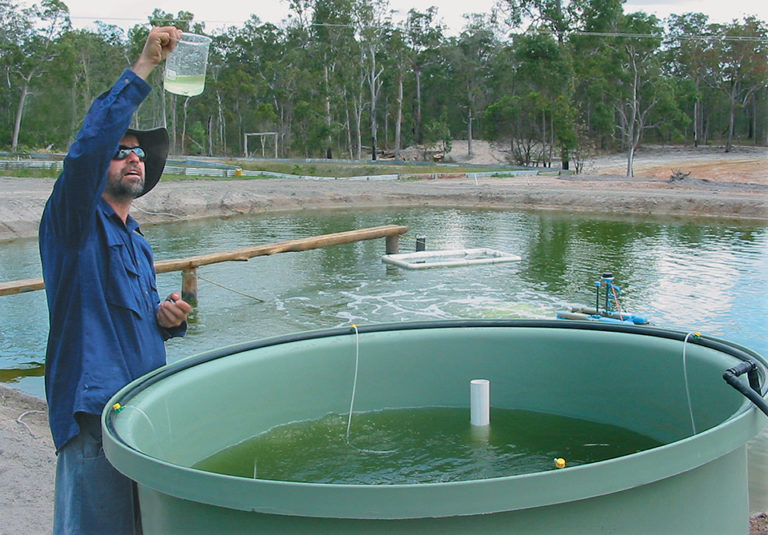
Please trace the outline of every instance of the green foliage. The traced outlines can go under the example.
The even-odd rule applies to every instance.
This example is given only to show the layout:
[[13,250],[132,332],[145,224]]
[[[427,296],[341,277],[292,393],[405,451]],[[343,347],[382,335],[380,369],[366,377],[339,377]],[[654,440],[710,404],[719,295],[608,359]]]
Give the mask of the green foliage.
[[443,112],[439,118],[431,121],[426,125],[424,134],[425,138],[425,143],[428,145],[436,144],[441,152],[445,153],[450,152],[452,144],[452,137],[450,129],[448,125],[447,112]]
[[560,147],[566,153],[576,147],[579,143],[576,122],[576,110],[569,99],[564,95],[560,95],[555,101],[553,107],[553,124]]
[[[644,141],[764,142],[768,136],[768,31],[765,22],[750,18],[724,25],[711,24],[702,13],[675,14],[663,26],[655,17],[642,13],[625,13],[622,0],[505,0],[506,19],[522,23],[506,36],[490,15],[472,15],[458,36],[448,36],[435,8],[412,9],[401,24],[390,19],[381,0],[291,0],[291,16],[283,25],[263,24],[254,14],[240,25],[213,32],[205,93],[188,99],[161,92],[163,68],[156,69],[148,81],[156,89],[141,106],[134,123],[140,127],[168,125],[177,152],[242,156],[244,133],[277,131],[281,156],[363,158],[370,145],[392,150],[419,143],[436,144],[448,151],[452,139],[478,135],[508,143],[516,162],[551,166],[559,157],[564,163],[590,146],[613,151]],[[103,23],[94,30],[72,30],[66,5],[58,0],[43,0],[27,8],[0,0],[0,73],[4,82],[0,95],[0,145],[36,147],[62,151],[70,144],[88,107],[141,52],[149,25],[139,24],[126,31]],[[186,31],[206,34],[205,25],[187,10],[172,14],[156,8],[145,20],[153,24],[174,24]]]

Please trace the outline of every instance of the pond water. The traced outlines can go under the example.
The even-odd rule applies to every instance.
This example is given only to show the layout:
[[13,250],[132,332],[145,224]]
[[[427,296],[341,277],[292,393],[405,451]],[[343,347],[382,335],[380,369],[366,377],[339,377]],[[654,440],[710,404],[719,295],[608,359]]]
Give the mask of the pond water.
[[[460,267],[407,270],[381,262],[385,240],[375,240],[297,253],[288,253],[203,267],[199,271],[199,305],[190,324],[188,337],[168,342],[168,357],[171,362],[203,351],[253,339],[312,329],[385,322],[465,318],[554,318],[558,310],[595,304],[595,283],[603,271],[613,271],[624,311],[649,317],[655,325],[727,338],[768,356],[768,227],[765,223],[682,219],[613,218],[590,215],[496,210],[433,209],[401,209],[295,213],[177,223],[143,228],[159,260],[181,257],[385,224],[409,225],[411,231],[401,238],[401,252],[414,251],[417,235],[425,237],[427,249],[492,248],[522,257],[519,262]],[[47,314],[43,291],[0,298],[0,381],[37,396],[43,397],[43,358],[47,332]],[[40,276],[36,240],[21,240],[0,244],[0,281]],[[180,273],[169,273],[158,276],[161,296],[180,288]],[[765,503],[755,510],[768,511],[768,487],[761,491]],[[768,447],[764,450],[761,471],[768,470]]]

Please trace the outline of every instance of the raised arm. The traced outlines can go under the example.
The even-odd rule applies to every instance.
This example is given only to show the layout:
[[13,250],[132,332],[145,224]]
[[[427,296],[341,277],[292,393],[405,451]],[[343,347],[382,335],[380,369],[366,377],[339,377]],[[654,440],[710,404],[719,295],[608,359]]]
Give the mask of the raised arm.
[[153,27],[150,33],[140,56],[134,65],[132,69],[138,76],[145,80],[156,66],[165,59],[170,52],[175,48],[182,34],[181,30],[171,26],[165,27]]

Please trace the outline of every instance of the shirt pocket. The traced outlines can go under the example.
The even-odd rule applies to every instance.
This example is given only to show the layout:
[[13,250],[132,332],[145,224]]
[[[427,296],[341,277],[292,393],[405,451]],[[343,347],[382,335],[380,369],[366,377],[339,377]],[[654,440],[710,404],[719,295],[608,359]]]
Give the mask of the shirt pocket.
[[109,280],[106,298],[110,305],[129,310],[141,318],[142,310],[140,305],[141,287],[139,270],[123,244],[109,244]]

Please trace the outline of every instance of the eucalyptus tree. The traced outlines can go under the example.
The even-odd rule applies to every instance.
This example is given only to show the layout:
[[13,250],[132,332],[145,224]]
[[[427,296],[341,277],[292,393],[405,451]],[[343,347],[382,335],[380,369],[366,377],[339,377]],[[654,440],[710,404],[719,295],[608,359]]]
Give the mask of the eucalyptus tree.
[[720,76],[716,87],[728,97],[728,117],[727,138],[725,151],[730,152],[734,140],[737,109],[744,109],[758,91],[768,85],[768,73],[765,68],[768,63],[768,30],[766,23],[753,17],[747,17],[742,22],[736,21],[726,25],[712,25],[712,28],[719,38],[716,42],[716,49],[719,60],[716,69]]
[[557,148],[562,168],[569,170],[572,150],[578,145],[576,108],[574,104],[574,86],[575,82],[570,37],[563,26],[559,35],[551,30],[548,24],[532,25],[527,31],[512,35],[511,44],[499,48],[498,56],[492,63],[496,86],[492,103],[485,114],[485,132],[491,139],[506,140],[509,144],[511,159],[521,165],[552,165]]
[[692,125],[693,147],[698,147],[700,142],[704,140],[704,118],[706,113],[704,93],[708,88],[708,75],[712,74],[706,63],[713,49],[713,41],[708,35],[709,31],[708,16],[702,13],[686,13],[681,15],[671,14],[667,22],[668,29],[665,40],[669,61],[665,61],[665,70],[679,85],[682,100],[681,104],[689,109]]
[[212,94],[212,117],[210,121],[209,135],[211,150],[224,154],[230,153],[230,147],[239,147],[239,130],[235,130],[234,135],[230,125],[239,121],[238,115],[233,105],[241,94],[249,91],[252,78],[240,65],[243,56],[248,56],[245,36],[251,34],[245,30],[253,25],[259,26],[260,22],[258,18],[252,15],[244,24],[243,29],[232,26],[225,29],[215,37],[216,44],[215,51],[215,63],[210,71],[212,84],[209,88]]
[[42,145],[53,145],[63,150],[72,142],[90,105],[97,96],[111,86],[125,65],[123,59],[123,51],[125,47],[124,32],[116,26],[99,25],[96,31],[86,30],[73,30],[63,33],[57,44],[58,54],[40,81],[41,87],[37,90],[33,108],[25,120],[26,126],[34,131]]
[[360,42],[353,36],[345,41],[344,45],[339,51],[339,63],[335,72],[339,92],[336,96],[340,99],[338,105],[346,152],[350,159],[361,159],[362,149],[363,117],[364,116],[366,75],[365,66],[361,61],[362,55]]
[[451,39],[451,44],[447,47],[451,65],[454,86],[460,88],[458,101],[465,112],[464,122],[466,126],[467,138],[467,153],[472,156],[472,142],[474,135],[474,120],[484,112],[488,98],[488,79],[490,74],[489,67],[500,46],[493,30],[491,21],[483,16],[476,16],[468,18],[468,23],[457,39]]
[[573,26],[575,17],[578,10],[578,1],[564,4],[563,0],[503,0],[499,3],[507,17],[507,22],[515,28],[529,23],[535,27],[547,30],[555,35],[559,44],[564,46],[568,34]]
[[444,40],[445,26],[437,21],[437,8],[431,7],[423,12],[413,9],[409,10],[404,30],[406,43],[410,51],[410,62],[415,81],[415,97],[414,128],[415,140],[418,144],[423,142],[422,134],[423,114],[422,79],[425,69],[437,62],[436,53]]
[[194,131],[193,140],[199,152],[212,156],[219,150],[221,154],[227,154],[227,141],[224,132],[226,125],[223,114],[224,103],[222,97],[222,89],[225,85],[223,73],[226,64],[225,49],[227,38],[223,31],[211,36],[206,75],[205,90],[195,102],[193,130]]
[[[282,55],[279,61],[281,71],[276,73],[280,87],[278,91],[282,109],[281,121],[286,130],[283,132],[286,144],[300,150],[306,157],[319,155],[326,142],[327,134],[324,111],[322,86],[319,82],[321,76],[315,56],[313,54],[311,20],[309,13],[302,12],[286,27],[281,45]],[[302,2],[302,7],[309,4]]]
[[354,21],[361,51],[361,66],[365,74],[365,78],[369,93],[368,105],[371,141],[371,153],[373,161],[377,159],[378,141],[378,102],[383,80],[385,65],[382,59],[388,37],[392,29],[391,20],[387,12],[388,8],[388,0],[355,0],[354,5]]
[[662,75],[660,47],[662,36],[662,29],[658,19],[653,15],[638,12],[625,15],[621,30],[625,33],[615,41],[615,49],[620,53],[621,69],[616,80],[619,90],[615,104],[615,110],[619,119],[617,129],[622,137],[627,154],[627,176],[632,177],[635,153],[646,130],[657,128],[661,123],[672,119],[669,113],[653,115],[658,107],[671,107],[669,85]]
[[[576,62],[573,38],[593,15],[593,11],[601,12],[605,10],[603,5],[612,1],[597,0],[506,0],[500,3],[507,16],[507,22],[516,28],[529,23],[531,32],[516,43],[516,52],[530,92],[527,98],[540,106],[540,115],[538,140],[541,145],[541,160],[546,164],[551,163],[553,147],[559,146],[562,169],[569,169],[572,149],[578,144],[576,103],[577,78],[574,66]],[[538,71],[533,77],[529,71]],[[534,32],[542,36],[535,37]],[[616,0],[619,6],[621,0]]]
[[[352,53],[356,50],[355,33],[353,21],[353,9],[354,5],[352,0],[315,0],[312,18],[312,26],[313,52],[322,71],[323,87],[323,97],[326,137],[326,157],[331,158],[333,145],[338,143],[333,140],[339,133],[341,125],[346,123],[347,133],[351,126],[348,121],[344,96],[349,89],[347,85],[351,78],[350,64],[353,60]],[[347,151],[352,154],[351,139],[347,136]]]
[[22,47],[25,40],[29,39],[31,28],[30,22],[18,5],[5,0],[0,0],[0,69],[2,69],[2,77],[4,90],[0,92],[0,118],[0,136],[3,141],[1,145],[9,145],[13,135],[12,125],[14,125],[15,116],[12,110],[16,109],[16,87],[17,75],[15,70],[17,62],[23,53]]
[[529,98],[535,96],[530,94],[519,95],[511,93],[505,95],[488,107],[484,114],[484,132],[488,139],[498,141],[506,141],[509,145],[509,160],[519,165],[531,165],[537,161],[536,153],[537,139],[537,134],[532,125],[537,124],[536,103],[530,103]]
[[11,151],[17,151],[25,105],[33,87],[33,82],[41,77],[49,70],[53,60],[59,56],[58,41],[63,33],[71,27],[67,5],[58,0],[42,0],[42,2],[20,10],[14,9],[12,5],[4,6],[10,8],[3,16],[9,24],[3,32],[3,63],[6,69],[8,86],[16,97],[16,108],[11,137]]
[[567,49],[556,41],[552,34],[533,32],[516,37],[514,51],[517,65],[518,89],[520,95],[526,99],[537,117],[528,127],[536,132],[535,138],[539,148],[539,161],[546,165],[551,165],[554,148],[559,145],[563,169],[569,169],[569,152],[573,145],[573,129],[571,107],[573,71]]
[[574,30],[569,38],[569,44],[574,72],[573,103],[578,111],[577,122],[582,125],[587,136],[595,140],[598,148],[605,149],[611,145],[613,138],[614,122],[613,100],[619,86],[615,83],[616,73],[620,71],[621,59],[614,46],[623,16],[622,0],[577,0],[576,4],[579,15],[576,19]]
[[321,93],[315,77],[312,53],[311,30],[307,16],[301,11],[302,16],[291,16],[288,26],[281,28],[269,23],[262,24],[257,17],[252,16],[243,29],[235,32],[231,49],[225,56],[225,70],[231,83],[226,89],[229,105],[227,112],[232,124],[237,124],[237,135],[240,140],[246,132],[269,130],[278,133],[280,151],[284,154],[293,147],[309,155],[312,132],[317,131]]
[[288,18],[291,26],[300,28],[307,29],[311,23],[314,8],[315,0],[288,0],[289,8]]
[[293,56],[284,57],[285,31],[270,23],[264,23],[254,14],[240,27],[230,27],[221,35],[214,37],[214,47],[210,72],[213,79],[210,96],[210,112],[218,128],[218,144],[223,148],[230,147],[239,154],[244,148],[244,137],[246,133],[269,131],[279,132],[279,146],[290,138],[290,128],[284,124],[285,116],[293,109],[285,93],[285,83],[290,80],[291,68],[283,68],[284,62],[292,60]]
[[409,71],[410,63],[410,50],[407,45],[405,37],[405,27],[402,25],[392,31],[387,42],[386,55],[390,68],[392,74],[391,81],[395,88],[394,107],[395,117],[394,121],[395,129],[393,147],[395,158],[399,158],[402,147],[402,128],[404,120],[404,88],[406,76]]

